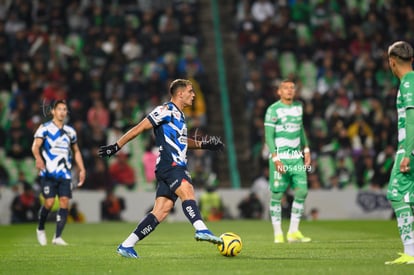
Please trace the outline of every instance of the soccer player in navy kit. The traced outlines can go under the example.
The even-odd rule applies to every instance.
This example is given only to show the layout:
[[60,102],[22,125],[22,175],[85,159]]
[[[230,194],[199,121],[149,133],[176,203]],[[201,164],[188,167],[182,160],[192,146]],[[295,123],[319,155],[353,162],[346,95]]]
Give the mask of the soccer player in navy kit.
[[210,232],[202,219],[196,200],[191,178],[187,169],[187,149],[197,149],[220,150],[225,146],[218,137],[199,140],[187,137],[187,129],[184,115],[182,111],[185,107],[191,106],[195,96],[192,84],[189,80],[177,79],[170,84],[171,101],[157,107],[140,122],[128,131],[113,144],[100,147],[98,154],[102,157],[112,156],[131,140],[146,130],[153,129],[155,136],[156,144],[159,148],[160,154],[157,160],[156,169],[157,186],[155,203],[153,209],[139,223],[137,227],[117,248],[118,254],[130,258],[139,258],[133,246],[147,236],[166,218],[172,209],[177,198],[181,200],[184,213],[195,229],[195,240],[206,241],[216,244],[222,243],[221,239]]
[[58,100],[52,105],[51,112],[53,119],[40,125],[34,135],[34,140],[32,146],[32,153],[35,159],[36,167],[40,170],[39,174],[42,194],[45,200],[39,212],[39,220],[37,230],[36,229],[38,242],[43,246],[47,244],[45,228],[45,223],[50,210],[54,204],[56,195],[59,197],[59,208],[56,220],[56,231],[52,243],[56,245],[68,245],[62,238],[61,235],[67,220],[69,203],[72,196],[72,190],[71,186],[72,176],[71,172],[73,159],[75,160],[79,170],[79,180],[78,187],[82,186],[85,180],[86,172],[80,150],[77,141],[77,135],[74,129],[70,126],[65,124],[68,112],[66,101]]

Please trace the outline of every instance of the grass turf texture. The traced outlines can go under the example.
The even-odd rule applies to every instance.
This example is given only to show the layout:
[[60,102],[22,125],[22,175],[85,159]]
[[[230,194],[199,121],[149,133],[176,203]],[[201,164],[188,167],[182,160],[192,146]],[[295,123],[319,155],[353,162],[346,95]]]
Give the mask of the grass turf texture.
[[[120,257],[115,252],[118,245],[136,226],[132,223],[67,224],[63,237],[70,245],[66,247],[50,245],[55,226],[53,222],[47,224],[48,245],[42,248],[36,241],[35,224],[0,226],[0,274],[285,274],[414,274],[414,265],[388,266],[384,265],[384,261],[393,260],[402,249],[395,221],[325,221],[301,222],[301,230],[307,236],[313,237],[311,243],[274,244],[270,221],[249,221],[237,220],[208,223],[211,230],[217,235],[231,231],[241,236],[243,243],[243,250],[238,256],[229,258],[220,255],[216,247],[209,243],[197,242],[193,239],[194,231],[188,223],[162,223],[152,234],[137,245],[136,249],[141,258],[131,259]],[[287,233],[287,221],[282,226]]]

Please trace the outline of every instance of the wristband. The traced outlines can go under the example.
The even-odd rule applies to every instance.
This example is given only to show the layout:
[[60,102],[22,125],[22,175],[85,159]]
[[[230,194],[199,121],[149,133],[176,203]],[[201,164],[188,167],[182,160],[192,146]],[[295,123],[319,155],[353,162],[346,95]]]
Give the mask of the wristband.
[[305,153],[310,153],[310,149],[307,147],[305,147],[303,151]]

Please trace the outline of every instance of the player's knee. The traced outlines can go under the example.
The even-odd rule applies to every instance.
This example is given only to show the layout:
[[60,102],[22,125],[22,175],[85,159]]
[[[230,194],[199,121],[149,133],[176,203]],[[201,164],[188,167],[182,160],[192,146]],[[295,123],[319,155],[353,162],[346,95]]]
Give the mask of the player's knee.
[[275,192],[277,193],[272,193],[271,199],[275,201],[281,201],[282,198],[284,193],[282,192]]
[[45,199],[44,203],[44,207],[49,210],[52,209],[53,206],[55,202],[55,198],[47,198],[49,199]]
[[294,196],[295,200],[305,200],[307,196],[308,192],[307,190],[303,189],[298,189],[296,190],[295,191],[295,192]]
[[62,197],[60,198],[59,199],[59,207],[62,208],[69,208],[69,198],[67,197]]
[[194,189],[191,183],[184,179],[181,183],[179,187],[176,189],[175,194],[179,197],[181,201],[190,200],[195,200],[195,194]]
[[174,206],[174,205],[173,201],[164,197],[160,197],[156,199],[154,206],[151,212],[156,218],[159,222],[162,222],[168,215],[171,211]]
[[157,209],[153,209],[151,212],[159,222],[161,222],[166,219],[167,215],[168,216],[172,209],[172,207],[166,206],[165,207]]

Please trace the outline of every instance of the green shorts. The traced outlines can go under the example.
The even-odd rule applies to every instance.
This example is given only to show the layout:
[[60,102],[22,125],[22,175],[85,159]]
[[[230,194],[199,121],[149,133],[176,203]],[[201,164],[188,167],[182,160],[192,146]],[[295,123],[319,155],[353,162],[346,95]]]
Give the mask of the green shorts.
[[397,152],[391,173],[390,178],[388,185],[387,195],[387,199],[391,201],[403,201],[409,203],[414,203],[414,157],[410,155],[410,168],[409,172],[405,173],[400,173],[400,163],[404,157],[404,153],[402,151],[401,153]]
[[274,193],[285,192],[289,187],[294,190],[299,189],[308,190],[307,181],[307,172],[309,168],[305,166],[302,159],[283,159],[282,162],[284,165],[285,173],[281,174],[277,171],[273,161],[270,158],[269,163],[269,184],[270,190]]

